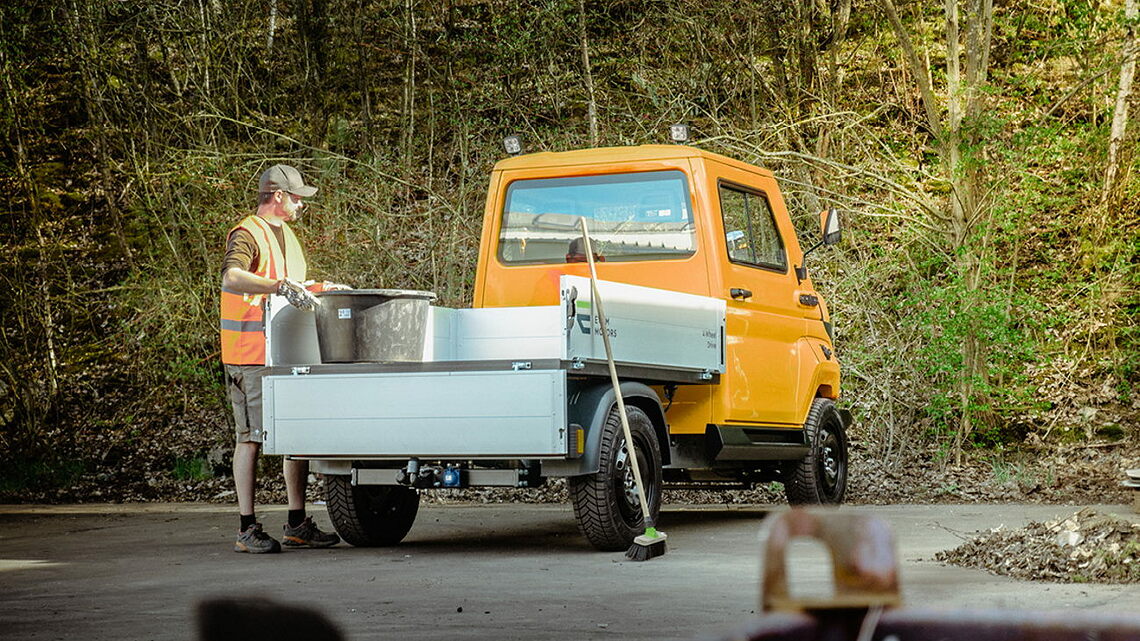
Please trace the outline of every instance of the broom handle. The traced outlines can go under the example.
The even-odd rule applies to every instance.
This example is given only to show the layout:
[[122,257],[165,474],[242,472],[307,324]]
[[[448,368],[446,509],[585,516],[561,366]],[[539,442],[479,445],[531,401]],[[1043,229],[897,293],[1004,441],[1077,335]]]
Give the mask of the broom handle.
[[596,310],[602,335],[610,375],[629,456],[638,492],[638,496],[646,528],[655,527],[649,511],[637,457],[635,444],[632,438],[612,351],[602,300],[597,284],[594,256],[585,218],[580,219],[588,265],[589,265],[592,296],[592,308]]

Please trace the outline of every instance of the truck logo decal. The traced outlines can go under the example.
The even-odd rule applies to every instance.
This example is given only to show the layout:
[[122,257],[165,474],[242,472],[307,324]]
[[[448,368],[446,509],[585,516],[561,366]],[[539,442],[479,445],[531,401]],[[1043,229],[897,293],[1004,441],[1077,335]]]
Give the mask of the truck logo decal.
[[[592,318],[592,314],[580,314],[576,314],[576,323],[581,333],[585,335],[590,335],[591,331],[590,327]],[[616,338],[618,334],[617,330],[611,326],[606,327],[610,338]],[[600,326],[595,322],[593,328],[593,334],[601,336],[601,331]]]

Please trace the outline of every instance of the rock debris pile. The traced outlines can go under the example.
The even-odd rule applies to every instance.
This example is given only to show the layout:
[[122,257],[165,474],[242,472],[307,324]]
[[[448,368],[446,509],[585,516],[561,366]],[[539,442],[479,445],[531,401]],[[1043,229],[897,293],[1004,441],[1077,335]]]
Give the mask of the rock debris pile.
[[988,531],[956,548],[936,554],[936,560],[961,566],[985,569],[997,574],[1023,579],[1079,583],[1140,583],[1140,525],[1115,515],[1103,514],[1091,508],[1084,508],[1070,516],[1047,522],[1031,522],[1025,528],[1011,530],[1000,527]]

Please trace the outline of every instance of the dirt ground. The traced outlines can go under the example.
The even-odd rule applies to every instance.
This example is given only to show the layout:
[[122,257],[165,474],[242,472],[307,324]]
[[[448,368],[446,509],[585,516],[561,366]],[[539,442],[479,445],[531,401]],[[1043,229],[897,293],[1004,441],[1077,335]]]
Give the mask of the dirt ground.
[[[1124,442],[1086,446],[1070,446],[973,456],[957,466],[941,460],[933,453],[913,454],[906,459],[882,459],[871,455],[857,442],[852,444],[847,504],[873,504],[1003,502],[1069,504],[1073,505],[1129,503],[1133,493],[1120,486],[1125,470],[1140,467],[1140,443]],[[0,503],[64,503],[153,501],[233,503],[233,482],[229,474],[227,452],[218,451],[214,467],[191,479],[167,473],[134,474],[128,459],[114,469],[83,475],[65,487],[46,489],[23,489],[14,494],[0,494]],[[554,503],[568,501],[563,483],[553,482],[544,487],[527,490],[463,490],[424,497],[438,502],[505,502]],[[777,503],[784,500],[780,484],[769,484],[749,490],[667,491],[666,500],[678,503],[725,504]],[[258,502],[269,504],[283,502],[284,488],[277,457],[262,457]],[[312,501],[324,498],[316,485],[309,494]]]
[[[760,533],[771,515],[788,509],[782,505],[667,505],[660,525],[669,535],[668,553],[644,563],[629,563],[622,554],[594,552],[577,532],[568,504],[425,505],[405,543],[393,548],[355,548],[342,544],[327,550],[288,550],[272,557],[237,554],[230,551],[237,521],[231,506],[197,503],[167,504],[0,505],[0,576],[6,596],[0,603],[0,629],[5,639],[195,639],[194,607],[204,599],[259,596],[318,609],[342,629],[348,639],[688,639],[719,636],[757,617],[761,577]],[[884,518],[896,535],[904,607],[977,612],[988,609],[1125,614],[1140,612],[1140,592],[1135,585],[1082,584],[1020,580],[939,562],[936,555],[995,527],[1014,529],[1071,515],[1080,505],[1002,504],[847,506],[839,510]],[[821,551],[809,548],[788,553],[794,592],[809,595],[827,591],[830,567]],[[268,531],[278,533],[286,514],[277,507],[261,511]],[[1140,521],[1125,505],[1095,506],[1095,512]],[[321,505],[310,510],[327,526]],[[1140,617],[1130,620],[1140,635]]]

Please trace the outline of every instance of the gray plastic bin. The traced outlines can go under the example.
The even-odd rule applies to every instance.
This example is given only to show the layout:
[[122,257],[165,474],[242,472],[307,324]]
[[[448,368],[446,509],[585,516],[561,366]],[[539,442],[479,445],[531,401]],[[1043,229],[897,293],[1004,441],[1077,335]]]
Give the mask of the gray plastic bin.
[[362,289],[318,293],[321,304],[316,311],[316,323],[321,363],[332,363],[399,361],[421,361],[424,350],[430,303],[437,297],[432,292],[394,289]]

